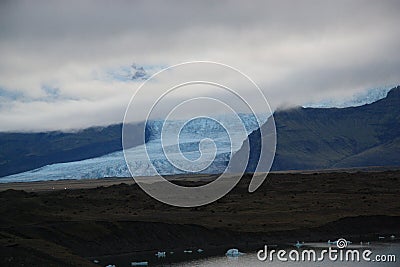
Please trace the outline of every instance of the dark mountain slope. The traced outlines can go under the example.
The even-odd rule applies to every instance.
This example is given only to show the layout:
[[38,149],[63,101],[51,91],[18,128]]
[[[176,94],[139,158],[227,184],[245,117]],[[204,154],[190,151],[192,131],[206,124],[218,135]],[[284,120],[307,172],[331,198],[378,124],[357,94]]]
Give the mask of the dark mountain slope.
[[400,138],[397,138],[382,145],[371,148],[360,153],[341,160],[332,167],[344,168],[349,167],[355,167],[378,166],[399,166],[400,148]]
[[[387,166],[400,165],[400,86],[391,90],[385,98],[370,104],[357,107],[341,108],[299,108],[283,111],[279,111],[274,114],[277,133],[277,148],[272,170],[324,169],[324,168],[370,166]],[[249,137],[252,152],[257,154],[250,159],[247,170],[251,172],[255,170],[260,140],[259,131],[254,131]]]
[[[59,131],[36,133],[18,133],[6,132],[0,133],[0,177],[41,167],[49,164],[87,159],[107,154],[116,151],[122,150],[121,138],[122,124],[118,124],[105,127],[94,127],[75,132],[68,133]],[[131,124],[132,132],[137,133],[137,138],[132,138],[130,146],[134,146],[143,143],[143,138],[142,127],[138,124]]]

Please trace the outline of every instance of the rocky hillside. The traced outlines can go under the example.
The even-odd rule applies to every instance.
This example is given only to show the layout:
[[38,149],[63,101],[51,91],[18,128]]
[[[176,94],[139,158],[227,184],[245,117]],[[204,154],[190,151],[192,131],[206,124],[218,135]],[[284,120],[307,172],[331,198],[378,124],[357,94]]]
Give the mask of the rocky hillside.
[[[376,166],[400,166],[400,86],[390,90],[386,97],[373,103],[357,107],[339,108],[295,108],[288,110],[276,112],[274,116],[277,133],[277,144],[275,158],[271,170],[292,170]],[[252,155],[247,170],[251,172],[255,170],[259,153],[260,137],[259,131],[254,131],[249,137]]]

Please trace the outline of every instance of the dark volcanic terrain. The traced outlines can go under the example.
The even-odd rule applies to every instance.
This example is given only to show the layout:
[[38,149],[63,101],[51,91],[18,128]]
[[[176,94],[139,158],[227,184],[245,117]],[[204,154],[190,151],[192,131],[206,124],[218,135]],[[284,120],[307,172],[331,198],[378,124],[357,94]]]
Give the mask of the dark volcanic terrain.
[[[43,183],[24,183],[26,191],[6,190],[0,192],[0,266],[91,266],[94,259],[98,259],[103,266],[107,263],[121,263],[117,266],[129,266],[129,261],[154,259],[154,252],[159,250],[179,252],[188,249],[202,248],[210,254],[221,253],[226,249],[233,246],[245,251],[258,249],[265,244],[287,243],[292,244],[298,240],[308,241],[333,240],[342,237],[352,240],[375,240],[380,235],[400,234],[400,171],[383,171],[379,172],[286,173],[270,174],[264,184],[254,194],[246,192],[251,175],[246,175],[228,195],[210,205],[194,208],[177,208],[160,203],[147,195],[135,184],[115,184],[105,183],[106,187],[44,191]],[[199,182],[182,181],[177,183],[194,186]],[[70,181],[57,181],[67,187]],[[88,184],[94,181],[86,180]]]

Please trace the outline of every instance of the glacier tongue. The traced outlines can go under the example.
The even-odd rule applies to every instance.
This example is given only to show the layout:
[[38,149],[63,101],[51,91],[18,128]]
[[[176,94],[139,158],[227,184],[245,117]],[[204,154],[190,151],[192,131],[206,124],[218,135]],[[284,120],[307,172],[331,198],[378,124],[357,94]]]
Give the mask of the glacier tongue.
[[[201,173],[220,173],[224,171],[228,164],[232,153],[238,151],[241,145],[237,145],[231,148],[231,144],[241,144],[243,140],[243,135],[238,134],[240,130],[244,126],[248,134],[257,129],[259,125],[255,116],[251,114],[238,114],[243,123],[238,125],[231,125],[235,120],[228,116],[222,117],[218,120],[230,125],[230,129],[237,129],[237,131],[232,131],[228,134],[224,128],[214,121],[204,118],[196,119],[185,125],[181,132],[178,139],[175,137],[171,138],[167,137],[164,141],[164,148],[161,143],[161,135],[162,121],[152,121],[147,123],[146,128],[146,144],[135,147],[125,150],[131,171],[133,176],[151,176],[156,175],[156,171],[162,175],[189,173],[185,170],[190,169],[190,161],[185,160],[181,160],[181,155],[172,149],[175,144],[174,141],[179,140],[179,148],[185,158],[193,161],[200,158],[202,152],[204,154],[215,152],[214,148],[216,148],[216,154],[214,159],[210,165],[201,171]],[[130,177],[131,175],[126,164],[123,151],[119,151],[99,157],[79,161],[60,163],[49,165],[33,170],[4,177],[0,179],[0,182],[23,182],[45,180],[76,179],[81,179],[115,177]],[[213,140],[215,146],[206,145],[202,147],[201,154],[199,150],[200,140],[207,138]],[[166,157],[163,150],[167,151],[171,148],[172,154],[168,155],[170,159],[174,161],[174,166]],[[260,124],[264,123],[267,118],[263,117]],[[176,165],[183,166],[182,169],[176,167]],[[145,152],[147,148],[148,156]]]

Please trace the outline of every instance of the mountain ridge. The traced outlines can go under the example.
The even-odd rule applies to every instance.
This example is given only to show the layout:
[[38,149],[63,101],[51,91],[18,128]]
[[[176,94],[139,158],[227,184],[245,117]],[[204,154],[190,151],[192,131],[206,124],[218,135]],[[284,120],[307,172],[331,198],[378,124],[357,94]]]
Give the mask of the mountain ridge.
[[[375,102],[356,107],[338,108],[305,108],[301,107],[274,112],[277,135],[277,141],[276,154],[271,170],[286,170],[321,169],[339,167],[356,167],[377,166],[400,165],[400,147],[398,138],[400,134],[400,85],[389,91],[386,97]],[[255,131],[248,136],[250,146],[251,156],[246,171],[255,172],[259,155],[260,135],[259,131]],[[385,150],[392,151],[385,155]]]
[[[400,148],[400,86],[397,86],[389,91],[386,97],[373,103],[355,107],[339,108],[306,108],[300,107],[274,112],[277,134],[277,141],[276,154],[272,167],[273,171],[292,170],[358,167],[375,166],[400,166],[399,158]],[[0,133],[0,177],[36,169],[51,164],[75,161],[99,157],[114,152],[122,150],[121,134],[122,123],[105,127],[92,127],[72,133],[58,132],[32,133]],[[251,151],[247,172],[254,172],[259,152],[257,146],[261,131],[255,130],[249,136]],[[130,126],[134,134],[129,146],[141,145],[146,137],[142,131],[144,125],[139,123]],[[236,157],[240,151],[233,156]]]

